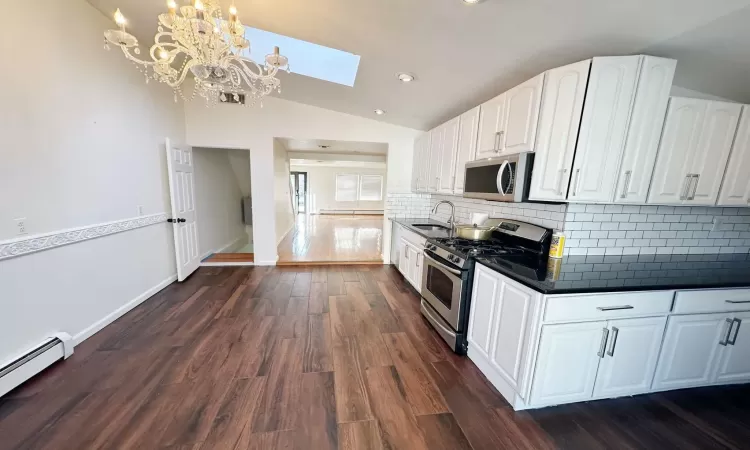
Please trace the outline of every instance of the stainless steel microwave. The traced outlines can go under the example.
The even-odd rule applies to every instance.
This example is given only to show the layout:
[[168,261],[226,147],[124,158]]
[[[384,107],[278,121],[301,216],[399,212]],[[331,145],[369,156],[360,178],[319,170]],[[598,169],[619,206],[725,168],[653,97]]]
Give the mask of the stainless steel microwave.
[[464,192],[463,197],[509,202],[522,202],[527,200],[534,158],[534,152],[527,152],[504,156],[494,157],[470,162],[465,165]]

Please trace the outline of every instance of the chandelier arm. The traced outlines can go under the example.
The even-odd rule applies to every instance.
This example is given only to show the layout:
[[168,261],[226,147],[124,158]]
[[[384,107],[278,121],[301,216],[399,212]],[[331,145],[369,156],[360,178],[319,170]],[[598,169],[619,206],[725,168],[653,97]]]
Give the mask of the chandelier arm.
[[[179,77],[175,81],[171,82],[166,82],[170,87],[174,88],[182,84],[191,68],[197,64],[197,61],[194,59],[192,59],[186,63],[183,68],[182,72]],[[199,83],[196,79],[196,85]]]
[[[228,71],[236,73],[238,77],[245,81],[251,92],[253,96],[257,95],[258,89],[255,85],[253,80],[248,78],[247,73],[240,68],[234,65],[228,65]],[[242,87],[241,81],[237,85]]]
[[120,46],[126,58],[127,59],[137,64],[145,66],[152,66],[156,65],[156,62],[149,61],[143,60],[132,55],[130,52],[129,48],[125,46]]
[[[233,55],[228,57],[228,60],[232,62],[236,62],[247,74],[255,80],[262,80],[266,79],[273,78],[278,69],[273,66],[270,72],[266,75],[262,75],[262,71],[261,66],[254,61],[250,59],[235,55]],[[256,73],[247,66],[247,62],[251,63],[257,67],[259,73]]]

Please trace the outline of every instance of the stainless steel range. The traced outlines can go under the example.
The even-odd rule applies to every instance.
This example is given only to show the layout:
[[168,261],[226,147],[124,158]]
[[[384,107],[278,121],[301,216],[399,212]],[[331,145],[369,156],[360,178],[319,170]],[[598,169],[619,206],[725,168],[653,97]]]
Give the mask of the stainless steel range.
[[523,222],[501,219],[490,219],[483,225],[500,225],[493,235],[493,239],[484,241],[473,241],[465,239],[445,238],[436,238],[428,239],[425,245],[422,284],[421,312],[456,353],[466,354],[466,331],[476,256],[505,256],[522,264],[538,265],[540,259],[547,258],[552,230]]

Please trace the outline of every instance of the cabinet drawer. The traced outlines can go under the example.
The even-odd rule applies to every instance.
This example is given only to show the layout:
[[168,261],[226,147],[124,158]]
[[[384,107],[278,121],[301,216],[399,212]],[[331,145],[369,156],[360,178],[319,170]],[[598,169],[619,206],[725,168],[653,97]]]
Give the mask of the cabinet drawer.
[[659,291],[653,292],[616,293],[607,294],[560,296],[551,296],[547,298],[544,315],[544,321],[551,322],[569,322],[591,320],[606,320],[614,318],[667,314],[671,309],[674,291]]
[[426,241],[426,238],[423,237],[403,227],[402,228],[402,232],[401,237],[402,237],[414,245],[421,249],[423,248]]
[[750,311],[750,289],[716,289],[714,290],[678,291],[675,298],[675,304],[673,312],[679,314],[720,312],[745,311]]

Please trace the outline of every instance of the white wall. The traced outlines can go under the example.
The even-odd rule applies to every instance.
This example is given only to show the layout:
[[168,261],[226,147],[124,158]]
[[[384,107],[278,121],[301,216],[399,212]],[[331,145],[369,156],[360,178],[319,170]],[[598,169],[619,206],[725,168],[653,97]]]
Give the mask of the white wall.
[[288,152],[284,145],[279,140],[273,139],[273,186],[275,221],[275,230],[276,244],[280,243],[283,238],[292,228],[294,224],[294,213],[291,201],[290,170],[290,166]]
[[[64,1],[42,0],[35,2],[5,2],[0,21],[0,55],[4,61],[0,81],[0,241],[17,237],[13,218],[25,217],[29,235],[136,217],[139,204],[146,215],[169,211],[164,137],[184,140],[184,122],[180,105],[174,104],[171,90],[152,82],[146,85],[142,76],[116,49],[108,52],[102,48],[103,31],[114,24],[82,0]],[[63,331],[82,338],[98,328],[95,324],[155,286],[171,279],[175,272],[171,224],[163,223],[32,254],[0,261],[0,364],[39,343],[52,332]]]
[[[211,253],[223,251],[231,252],[247,244],[248,239],[243,222],[241,204],[243,194],[241,184],[235,173],[249,172],[249,152],[245,150],[215,149],[198,147],[193,149],[196,202],[200,255],[204,257]],[[233,162],[238,166],[236,171],[232,166]],[[246,181],[250,175],[243,177],[242,181]]]
[[336,174],[379,175],[383,177],[384,186],[387,186],[386,168],[371,168],[339,166],[335,167],[299,165],[290,167],[292,171],[306,172],[308,177],[308,203],[310,212],[317,213],[322,209],[352,209],[356,210],[371,209],[384,209],[385,188],[381,201],[364,201],[344,202],[336,200]]
[[[283,137],[301,139],[322,139],[367,142],[381,142],[388,143],[387,192],[409,192],[414,139],[422,132],[417,130],[401,127],[298,103],[274,98],[264,99],[264,108],[222,104],[210,109],[195,103],[185,105],[187,141],[190,145],[201,146],[251,149],[251,164],[254,222],[254,243],[257,264],[274,264],[277,257],[276,240],[275,207],[272,176],[274,164],[273,137]],[[390,227],[384,222],[384,249],[390,248]],[[389,252],[385,252],[385,263],[389,260]]]

